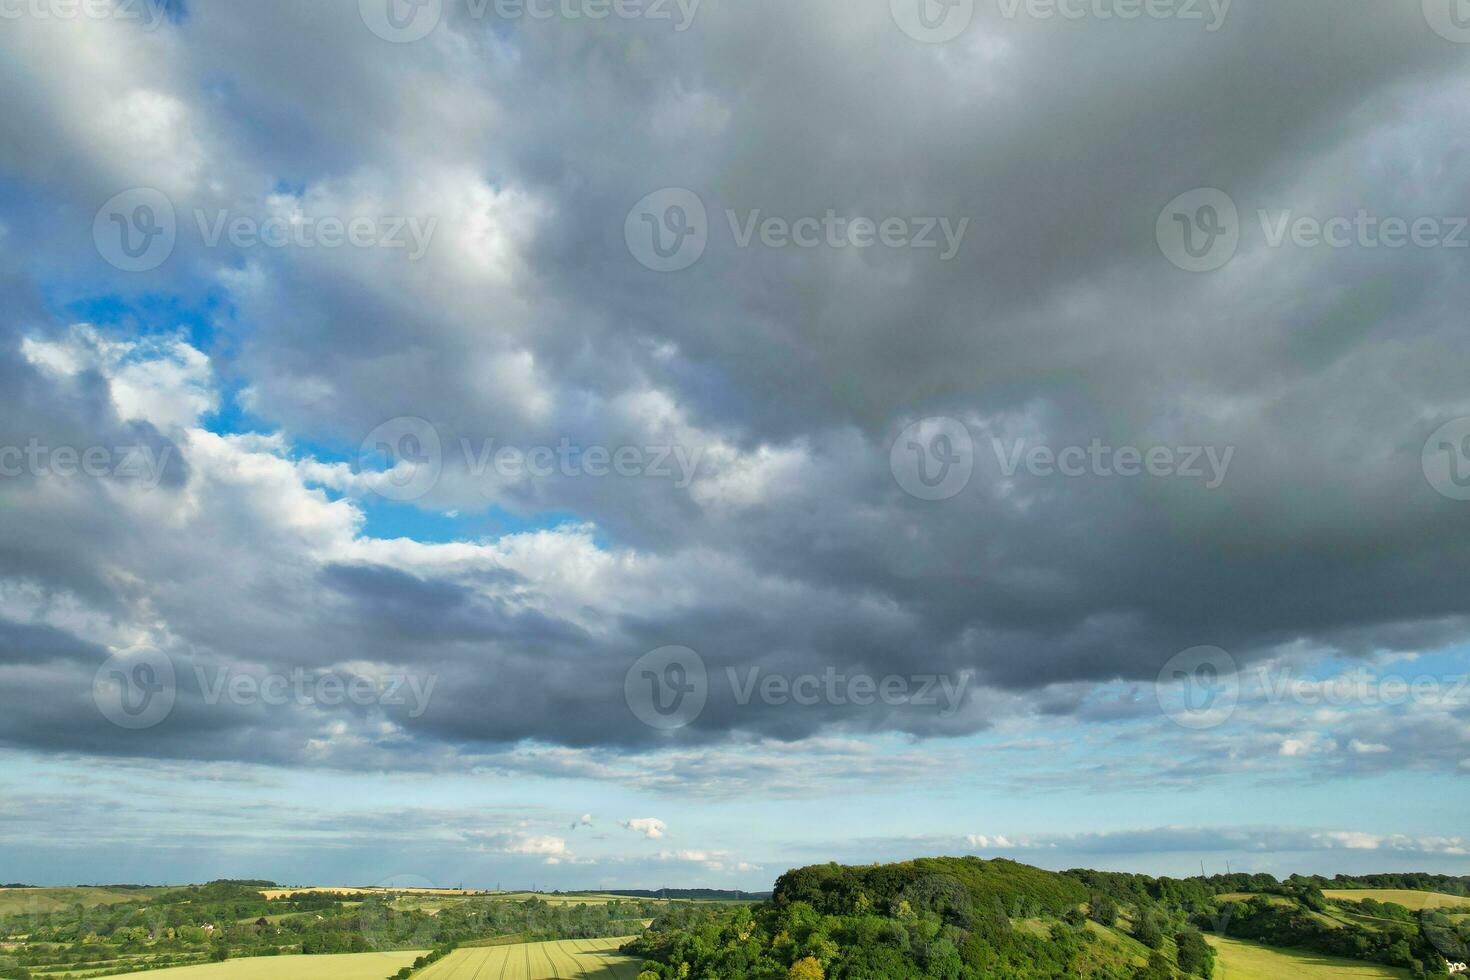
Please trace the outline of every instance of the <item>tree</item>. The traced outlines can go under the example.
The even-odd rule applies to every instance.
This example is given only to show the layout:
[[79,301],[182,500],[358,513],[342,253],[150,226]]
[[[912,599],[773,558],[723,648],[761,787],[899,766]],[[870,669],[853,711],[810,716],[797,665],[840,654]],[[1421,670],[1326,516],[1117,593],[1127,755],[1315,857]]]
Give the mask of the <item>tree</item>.
[[1156,950],[1162,943],[1164,938],[1162,930],[1153,915],[1145,912],[1141,913],[1133,931],[1134,938],[1145,945]]
[[1154,950],[1150,954],[1147,966],[1139,968],[1135,975],[1135,980],[1172,980],[1173,972],[1167,956],[1158,950]]
[[813,957],[808,956],[797,960],[789,969],[787,975],[789,980],[825,980],[825,973],[820,962]]
[[1187,973],[1209,978],[1213,971],[1213,952],[1199,931],[1190,929],[1180,933],[1176,937],[1178,952],[1177,958],[1180,969]]
[[1107,895],[1100,893],[1095,893],[1089,903],[1089,914],[1092,919],[1106,927],[1112,928],[1117,920],[1119,913],[1116,903]]

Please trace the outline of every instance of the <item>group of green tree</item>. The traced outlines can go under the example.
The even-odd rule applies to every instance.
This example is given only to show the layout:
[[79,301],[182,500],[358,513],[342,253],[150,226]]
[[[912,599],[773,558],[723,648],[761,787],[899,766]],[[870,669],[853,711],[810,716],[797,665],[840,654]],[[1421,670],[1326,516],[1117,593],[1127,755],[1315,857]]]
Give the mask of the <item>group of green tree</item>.
[[844,978],[881,980],[1086,977],[1098,980],[1172,980],[1180,976],[1211,977],[1214,953],[1183,910],[1153,905],[1130,926],[1131,940],[1116,930],[1125,913],[1110,895],[1091,892],[1079,879],[1003,860],[989,861],[968,857],[925,859],[897,864],[860,867],[821,865],[790,871],[779,880],[769,903],[734,909],[686,908],[664,915],[626,950],[645,959],[640,980],[671,980],[694,976],[717,976],[734,980],[820,980]]
[[[924,859],[896,864],[854,867],[829,864],[796,869],[781,877],[769,902],[735,908],[682,908],[663,915],[625,950],[645,959],[640,980],[674,980],[705,975],[740,980],[890,980],[894,978],[1096,978],[1100,980],[1164,980],[1213,976],[1214,952],[1204,936],[1211,933],[1405,968],[1418,978],[1448,976],[1448,961],[1470,925],[1439,913],[1417,913],[1390,903],[1355,903],[1350,913],[1323,897],[1322,887],[1405,887],[1410,883],[1451,892],[1459,880],[1425,874],[1324,879],[1246,874],[1177,879],[1084,870],[1054,873],[1008,861],[969,857]],[[1237,893],[1257,893],[1243,902],[1232,898]]]

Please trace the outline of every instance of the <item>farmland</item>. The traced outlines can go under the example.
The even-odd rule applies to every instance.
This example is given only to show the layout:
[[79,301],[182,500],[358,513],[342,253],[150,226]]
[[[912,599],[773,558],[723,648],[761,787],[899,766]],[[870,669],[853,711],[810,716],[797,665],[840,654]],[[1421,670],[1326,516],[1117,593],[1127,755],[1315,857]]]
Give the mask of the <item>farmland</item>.
[[1325,898],[1359,903],[1369,898],[1382,903],[1394,903],[1416,911],[1435,908],[1470,908],[1470,897],[1403,889],[1333,889],[1322,891]]
[[1283,977],[1299,977],[1305,980],[1401,980],[1408,977],[1408,972],[1355,960],[1341,959],[1303,951],[1271,948],[1253,943],[1211,936],[1206,939],[1218,953],[1214,980],[1278,980]]
[[166,969],[148,972],[147,977],[162,980],[276,980],[283,977],[291,977],[297,980],[380,980],[411,964],[420,953],[411,951],[396,951],[302,957],[269,956]]
[[417,975],[416,980],[485,980],[547,980],[554,977],[563,980],[635,980],[640,960],[619,953],[618,948],[628,939],[562,940],[561,941],[462,949]]
[[[478,945],[593,939],[634,934],[665,910],[695,903],[604,895],[543,895],[430,889],[353,891],[333,888],[283,888],[267,881],[218,880],[205,885],[160,889],[20,889],[5,894],[13,909],[0,917],[0,976],[95,977],[147,970],[164,971],[239,962],[230,970],[288,970],[292,976],[314,976],[315,964],[337,963],[321,956],[416,951],[391,971],[373,966],[370,975],[377,980],[412,962],[419,952]],[[345,959],[339,963],[350,968],[370,961]]]

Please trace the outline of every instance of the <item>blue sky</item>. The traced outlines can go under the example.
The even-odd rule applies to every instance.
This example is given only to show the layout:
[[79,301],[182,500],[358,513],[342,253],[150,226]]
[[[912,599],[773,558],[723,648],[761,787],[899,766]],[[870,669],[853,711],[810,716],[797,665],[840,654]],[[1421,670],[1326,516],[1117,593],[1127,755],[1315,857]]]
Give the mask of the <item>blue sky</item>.
[[34,4],[0,39],[0,466],[0,879],[52,883],[263,877],[294,883],[764,888],[792,865],[964,853],[1149,873],[1470,871],[1470,605],[1470,410],[1462,380],[1468,41],[1436,5],[1234,4],[1209,26],[1182,18],[1056,18],[1025,6],[950,5],[938,29],[907,3],[683,3],[599,19],[438,0],[386,17],[394,0],[196,2],[63,17]]

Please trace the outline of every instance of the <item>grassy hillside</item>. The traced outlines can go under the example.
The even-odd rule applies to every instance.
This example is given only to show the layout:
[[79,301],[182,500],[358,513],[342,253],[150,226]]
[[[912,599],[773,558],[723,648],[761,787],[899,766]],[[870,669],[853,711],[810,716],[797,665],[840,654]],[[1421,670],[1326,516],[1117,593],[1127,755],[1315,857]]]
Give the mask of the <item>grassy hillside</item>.
[[1217,953],[1215,980],[1280,980],[1284,978],[1301,978],[1305,980],[1408,980],[1408,972],[1353,960],[1336,958],[1314,953],[1285,949],[1276,949],[1244,941],[1215,937],[1206,937]]
[[118,905],[130,902],[137,902],[169,890],[165,888],[58,887],[54,888],[0,888],[0,916],[46,914],[70,909],[79,904],[86,908],[108,905]]

